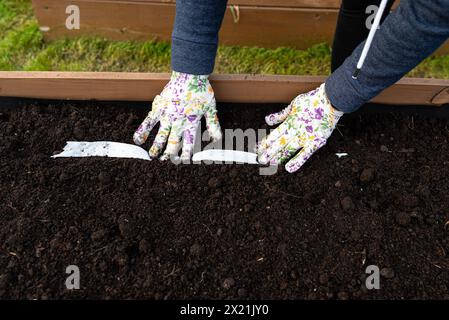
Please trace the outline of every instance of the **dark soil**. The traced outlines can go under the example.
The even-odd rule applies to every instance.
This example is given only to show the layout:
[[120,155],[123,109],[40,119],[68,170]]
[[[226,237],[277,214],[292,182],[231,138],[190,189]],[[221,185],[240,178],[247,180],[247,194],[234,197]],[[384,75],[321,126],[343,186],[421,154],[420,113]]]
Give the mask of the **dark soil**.
[[[131,143],[132,133],[146,114],[145,110],[108,105],[61,105],[34,105],[0,110],[0,298],[52,299],[59,298],[130,298],[175,299],[212,298],[223,299],[358,299],[449,298],[449,121],[406,115],[401,113],[361,114],[346,117],[325,147],[310,160],[298,174],[288,174],[282,169],[274,176],[260,176],[258,166],[238,165],[175,165],[169,162],[93,158],[85,159],[50,159],[51,155],[62,148],[67,140],[107,140]],[[223,128],[264,128],[263,117],[278,106],[238,106],[223,107],[220,113]],[[65,285],[67,265],[77,265],[81,272],[81,290],[68,291]],[[367,265],[377,265],[381,270],[380,290],[367,290],[365,285]],[[347,152],[350,156],[338,159],[335,152]]]

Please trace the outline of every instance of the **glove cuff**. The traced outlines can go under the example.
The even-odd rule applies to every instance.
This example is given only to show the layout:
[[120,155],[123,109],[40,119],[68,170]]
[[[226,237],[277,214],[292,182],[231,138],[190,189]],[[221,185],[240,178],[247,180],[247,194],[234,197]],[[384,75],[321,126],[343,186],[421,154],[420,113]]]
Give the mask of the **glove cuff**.
[[328,97],[326,92],[325,83],[324,83],[320,86],[319,90],[323,96],[323,97],[331,110],[332,110],[334,114],[337,119],[341,118],[344,114],[344,112],[340,111],[340,110],[333,106]]
[[204,81],[208,80],[209,75],[196,75],[185,73],[180,72],[176,71],[172,71],[171,78],[171,80],[176,80],[181,79],[186,81],[190,81],[194,79],[202,80]]

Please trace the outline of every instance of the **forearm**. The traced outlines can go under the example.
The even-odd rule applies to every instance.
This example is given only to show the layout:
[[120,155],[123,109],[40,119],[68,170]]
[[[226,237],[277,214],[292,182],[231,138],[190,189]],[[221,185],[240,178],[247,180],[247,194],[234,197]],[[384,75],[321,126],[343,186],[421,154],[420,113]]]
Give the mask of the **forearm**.
[[212,73],[214,67],[217,48],[218,46],[218,33],[226,10],[227,0],[177,0],[176,5],[176,15],[173,34],[172,35],[172,69],[176,71],[190,74],[205,75]]
[[333,73],[326,82],[326,94],[333,105],[343,112],[350,112],[354,111],[377,95],[382,91],[396,82],[444,43],[449,36],[449,0],[402,0],[400,5],[384,22],[374,38],[370,51],[363,68],[357,80],[352,79],[352,75],[355,69],[362,50],[364,43],[360,44],[344,64]]

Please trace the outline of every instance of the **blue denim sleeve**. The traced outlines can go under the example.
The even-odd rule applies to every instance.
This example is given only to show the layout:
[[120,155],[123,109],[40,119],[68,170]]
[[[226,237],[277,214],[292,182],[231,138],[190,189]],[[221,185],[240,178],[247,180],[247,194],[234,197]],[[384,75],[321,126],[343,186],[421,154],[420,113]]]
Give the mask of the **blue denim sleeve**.
[[331,103],[338,109],[346,113],[353,112],[377,95],[382,91],[396,82],[442,45],[449,37],[449,0],[401,0],[399,7],[387,17],[374,39],[370,51],[360,74],[357,80],[351,79],[365,43],[360,44],[348,59],[326,80],[326,92]]
[[218,35],[222,22],[226,8],[227,0],[176,0],[176,14],[174,28],[172,35],[172,69],[175,71],[198,75],[207,75],[213,72],[218,44]]

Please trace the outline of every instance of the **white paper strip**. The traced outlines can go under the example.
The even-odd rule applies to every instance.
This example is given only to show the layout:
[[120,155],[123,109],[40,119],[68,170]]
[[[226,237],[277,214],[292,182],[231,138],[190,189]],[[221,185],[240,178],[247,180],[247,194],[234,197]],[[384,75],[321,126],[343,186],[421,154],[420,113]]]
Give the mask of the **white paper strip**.
[[140,147],[135,145],[115,142],[102,141],[94,142],[78,142],[68,141],[62,153],[52,156],[52,158],[67,157],[96,157],[94,156],[102,157],[125,158],[130,158],[147,160],[151,160],[147,151]]
[[[52,156],[52,158],[75,157],[102,157],[125,158],[141,159],[146,160],[151,160],[146,150],[136,145],[114,142],[105,141],[89,142],[82,142],[68,141],[62,152]],[[258,164],[256,153],[251,153],[239,151],[211,149],[193,154],[193,161],[215,161],[254,164]]]
[[243,152],[243,151],[226,150],[210,149],[194,154],[192,160],[196,162],[197,161],[215,161],[230,162],[252,164],[258,164],[257,160],[257,155],[254,153]]
[[336,153],[336,155],[339,159],[340,158],[348,156],[348,153]]

